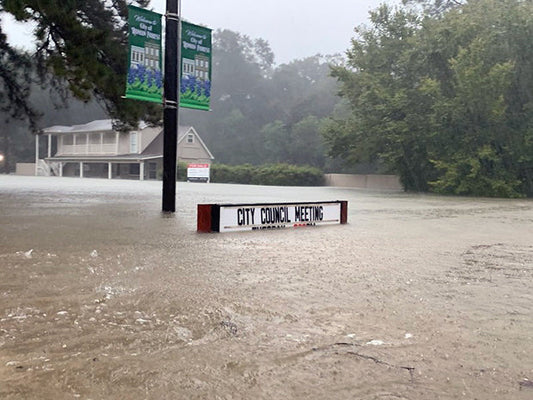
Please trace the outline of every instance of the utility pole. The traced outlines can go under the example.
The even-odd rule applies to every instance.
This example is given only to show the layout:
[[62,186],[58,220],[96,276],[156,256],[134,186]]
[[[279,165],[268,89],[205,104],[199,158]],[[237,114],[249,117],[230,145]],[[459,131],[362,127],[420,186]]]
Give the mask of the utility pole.
[[176,191],[177,153],[177,146],[179,119],[179,56],[181,45],[179,38],[180,34],[180,0],[167,0],[165,19],[166,23],[165,34],[164,81],[164,124],[163,159],[163,180],[162,211],[171,213],[175,212]]

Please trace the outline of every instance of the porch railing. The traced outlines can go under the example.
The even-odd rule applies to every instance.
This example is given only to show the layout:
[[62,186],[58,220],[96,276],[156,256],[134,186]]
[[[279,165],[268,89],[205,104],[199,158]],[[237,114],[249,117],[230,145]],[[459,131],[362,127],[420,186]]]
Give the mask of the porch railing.
[[65,145],[59,146],[58,150],[57,155],[111,155],[116,154],[116,144],[115,143],[111,144],[92,144],[70,145]]

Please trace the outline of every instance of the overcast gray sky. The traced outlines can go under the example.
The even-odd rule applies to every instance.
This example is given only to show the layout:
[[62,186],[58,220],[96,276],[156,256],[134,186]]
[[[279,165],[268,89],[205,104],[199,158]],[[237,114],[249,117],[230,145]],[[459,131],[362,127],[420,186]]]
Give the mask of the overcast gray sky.
[[[375,8],[382,3],[398,3],[399,0],[273,0],[264,1],[243,0],[182,0],[182,16],[190,22],[205,25],[213,29],[227,28],[254,38],[262,38],[268,41],[276,57],[276,64],[285,63],[295,59],[313,55],[318,53],[325,54],[342,53],[349,48],[354,27],[367,21],[368,11]],[[10,41],[21,45],[27,42],[30,35],[21,28],[15,28],[13,22],[5,21],[4,25]],[[164,15],[166,0],[152,0],[152,9]]]

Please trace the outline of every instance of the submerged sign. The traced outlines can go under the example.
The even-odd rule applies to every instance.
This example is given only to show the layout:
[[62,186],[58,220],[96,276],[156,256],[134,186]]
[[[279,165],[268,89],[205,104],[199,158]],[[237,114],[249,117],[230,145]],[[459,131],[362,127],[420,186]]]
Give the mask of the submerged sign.
[[271,229],[280,229],[292,227],[312,226],[334,224],[343,224],[347,222],[347,201],[330,201],[332,202],[263,204],[198,205],[198,232],[226,232]]
[[211,84],[211,70],[212,60],[211,56],[212,48],[211,29],[189,23],[182,20],[181,68],[180,91],[180,106],[183,107],[202,110],[210,110]]
[[128,20],[129,32],[129,56],[128,71],[125,97],[133,99],[161,103],[163,92],[162,59],[162,36],[161,15],[154,12],[149,11],[133,6],[128,6],[129,14]]

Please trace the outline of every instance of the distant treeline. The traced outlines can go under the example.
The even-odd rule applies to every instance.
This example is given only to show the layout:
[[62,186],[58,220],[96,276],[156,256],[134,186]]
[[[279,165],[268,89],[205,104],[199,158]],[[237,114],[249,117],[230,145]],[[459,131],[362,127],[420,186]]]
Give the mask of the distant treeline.
[[338,89],[336,79],[330,76],[330,65],[342,63],[342,56],[314,56],[280,65],[275,65],[275,56],[267,41],[260,39],[252,39],[245,35],[228,30],[214,31],[211,112],[180,109],[181,124],[194,126],[219,163],[233,165],[247,164],[287,163],[297,165],[308,165],[329,170],[338,168],[340,163],[327,156],[326,149],[321,131],[327,118],[334,113],[341,100],[336,94]]

